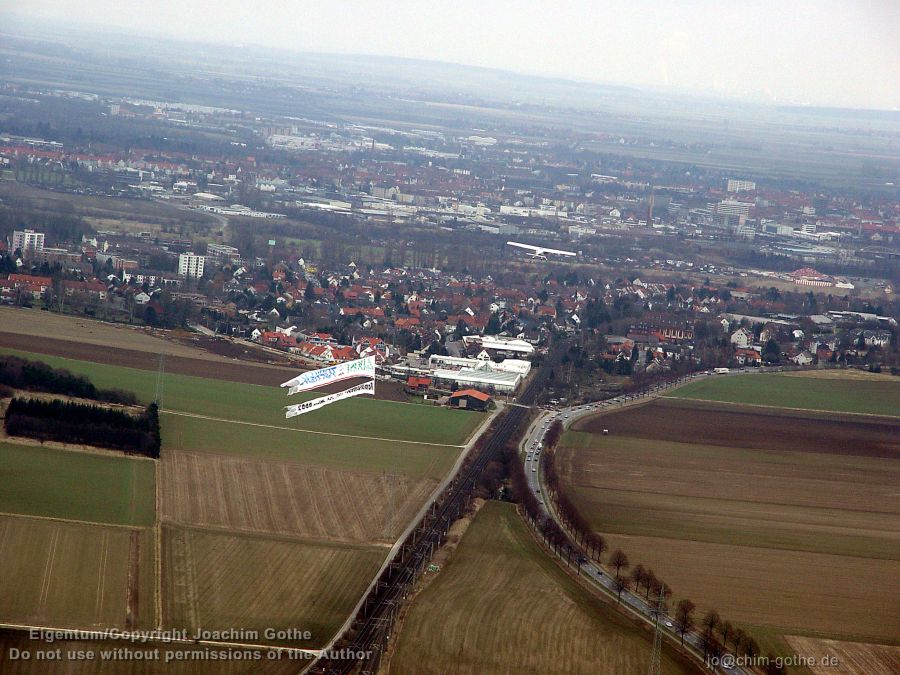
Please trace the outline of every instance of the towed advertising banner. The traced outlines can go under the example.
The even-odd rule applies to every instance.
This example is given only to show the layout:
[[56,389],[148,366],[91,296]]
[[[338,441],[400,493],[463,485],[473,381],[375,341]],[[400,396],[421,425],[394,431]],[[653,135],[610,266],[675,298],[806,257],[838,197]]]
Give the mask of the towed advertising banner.
[[279,385],[283,387],[290,387],[288,395],[316,389],[343,380],[355,378],[375,378],[375,357],[371,356],[360,359],[342,363],[313,371],[305,372]]
[[350,388],[341,392],[330,394],[302,403],[285,407],[285,417],[289,418],[317,410],[323,407],[341,400],[361,395],[375,395],[375,383],[373,379]]

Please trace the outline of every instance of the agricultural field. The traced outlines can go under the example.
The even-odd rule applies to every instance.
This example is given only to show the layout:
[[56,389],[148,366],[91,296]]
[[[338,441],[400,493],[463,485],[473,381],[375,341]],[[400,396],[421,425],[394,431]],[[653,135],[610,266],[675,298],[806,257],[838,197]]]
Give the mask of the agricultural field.
[[[810,666],[813,675],[854,675],[858,673],[900,673],[900,647],[839,641],[796,636],[788,636],[787,641],[797,654],[806,658],[815,659],[817,665]],[[837,660],[838,666],[831,665],[830,656]],[[829,661],[823,664],[822,657],[828,657]]]
[[317,464],[169,450],[161,459],[162,521],[234,531],[291,535],[326,541],[365,543],[370,542],[393,543],[438,483],[437,479],[415,479],[403,474],[351,469],[338,469]]
[[[801,635],[896,645],[900,615],[893,590],[900,575],[900,509],[895,490],[900,481],[900,418],[832,412],[809,412],[801,409],[852,409],[853,413],[887,409],[900,391],[900,382],[878,378],[829,379],[781,375],[753,375],[709,380],[677,391],[676,396],[582,420],[566,433],[556,459],[563,481],[595,529],[607,536],[610,546],[624,549],[633,564],[640,562],[672,586],[676,597],[691,597],[701,612],[714,607],[730,620],[742,624],[775,652],[792,653],[783,636]],[[725,405],[707,400],[721,393]]]
[[[481,420],[482,416],[420,404],[413,409],[400,402],[355,398],[325,408],[316,414],[285,420],[282,411],[283,406],[315,398],[315,395],[298,395],[288,398],[285,389],[168,373],[163,378],[163,409],[217,418],[221,421],[249,422],[263,425],[353,435],[377,439],[404,440],[443,445],[462,445]],[[54,367],[61,368],[89,377],[98,388],[116,388],[134,391],[142,402],[147,403],[155,398],[158,376],[157,372],[0,348],[0,352],[43,361]],[[406,423],[414,409],[416,425]]]
[[447,473],[459,453],[459,447],[386,440],[376,440],[327,432],[309,433],[304,430],[278,426],[273,428],[249,424],[223,424],[216,421],[171,413],[162,416],[162,431],[165,447],[178,450],[274,459],[292,460],[332,467],[387,472],[402,472],[413,477],[438,479]]
[[310,641],[279,641],[286,646],[308,648],[324,645],[348,616],[387,554],[387,548],[323,543],[284,537],[240,536],[196,529],[165,527],[163,534],[163,562],[164,624],[178,628],[223,630],[237,627],[262,632],[265,628],[309,630],[314,638]]
[[158,335],[170,335],[174,331],[152,331],[148,328],[103,322],[91,319],[68,316],[42,310],[11,307],[0,307],[0,327],[11,336],[18,336],[56,340],[103,347],[113,347],[117,350],[131,350],[145,352],[151,359],[165,350],[166,355],[227,362],[231,361],[164,338]]
[[[644,634],[607,605],[595,599],[540,549],[510,503],[486,502],[476,516],[447,564],[415,599],[404,622],[388,670],[392,673],[585,673],[645,673],[649,662],[652,634]],[[662,672],[671,674],[695,671],[663,649]]]
[[[309,416],[286,421],[280,408],[303,398],[288,399],[282,388],[168,372],[163,376],[162,453],[159,462],[111,456],[104,453],[0,443],[0,511],[55,519],[34,521],[63,533],[77,527],[83,536],[49,533],[28,542],[23,553],[0,558],[0,578],[27,582],[1,597],[0,622],[89,627],[98,622],[127,627],[155,625],[159,609],[163,627],[260,630],[269,627],[311,630],[315,638],[307,644],[287,643],[295,647],[323,646],[346,619],[398,537],[450,469],[470,435],[487,416],[367,398],[346,401]],[[2,348],[2,352],[39,360],[87,376],[97,387],[133,390],[145,404],[157,395],[157,370]],[[33,602],[69,580],[74,584],[53,603]],[[119,617],[108,600],[94,597],[115,590],[124,608]],[[141,351],[138,343],[153,336],[125,333]],[[11,525],[2,531],[4,548],[14,535]],[[52,564],[54,580],[46,580],[42,570]],[[40,614],[23,612],[31,603],[42,609]],[[286,378],[281,369],[270,368],[279,382]],[[78,344],[76,334],[66,344]]]
[[38,446],[0,442],[0,513],[23,514],[111,524],[144,526],[153,525],[155,505],[155,466],[150,460],[47,448]]
[[822,377],[818,371],[706,378],[673,391],[671,397],[777,407],[883,415],[900,416],[900,379],[887,375],[865,375],[855,372],[849,376]]
[[0,519],[0,621],[11,623],[91,629],[111,626],[124,629],[147,628],[155,626],[155,608],[153,570],[153,543],[151,530],[104,526],[3,515]]

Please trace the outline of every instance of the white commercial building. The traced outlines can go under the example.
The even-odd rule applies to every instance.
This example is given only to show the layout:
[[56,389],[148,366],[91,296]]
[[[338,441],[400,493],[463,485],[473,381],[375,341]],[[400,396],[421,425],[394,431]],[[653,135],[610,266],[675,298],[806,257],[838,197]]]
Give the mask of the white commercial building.
[[439,369],[434,371],[432,376],[436,383],[447,385],[455,384],[461,388],[474,388],[483,391],[501,393],[513,393],[522,380],[521,374],[509,372],[497,372],[488,367],[481,368],[463,368],[456,370]]
[[513,353],[525,355],[531,355],[534,351],[534,346],[530,343],[521,339],[497,336],[489,336],[463,336],[463,341],[467,348],[472,344],[475,344],[486,350]]
[[716,213],[724,215],[730,215],[749,216],[750,211],[754,204],[735,200],[721,200],[716,206]]
[[179,254],[179,275],[191,278],[198,278],[203,277],[205,261],[205,257],[196,255],[191,253]]
[[26,229],[22,231],[17,230],[13,232],[12,245],[12,251],[21,250],[23,255],[37,254],[43,251],[45,234],[30,229]]
[[736,179],[729,179],[727,182],[727,192],[732,193],[736,192],[755,191],[756,189],[756,183],[752,181]]
[[506,359],[499,363],[483,359],[435,355],[429,357],[429,367],[436,369],[445,369],[445,370],[466,368],[471,369],[488,369],[495,372],[515,373],[526,377],[531,369],[531,362],[519,359]]

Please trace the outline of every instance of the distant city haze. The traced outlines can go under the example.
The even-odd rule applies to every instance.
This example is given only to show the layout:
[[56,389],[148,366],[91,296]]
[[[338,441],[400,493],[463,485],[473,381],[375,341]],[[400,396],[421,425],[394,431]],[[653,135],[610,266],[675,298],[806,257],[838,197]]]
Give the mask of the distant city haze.
[[31,19],[62,21],[193,41],[267,46],[307,52],[384,55],[459,63],[591,82],[674,88],[688,92],[719,95],[758,101],[863,108],[900,109],[900,0],[828,0],[806,1],[765,0],[629,1],[532,1],[456,0],[452,2],[272,0],[254,3],[238,0],[207,2],[176,0],[31,0],[27,3],[0,0],[0,9]]

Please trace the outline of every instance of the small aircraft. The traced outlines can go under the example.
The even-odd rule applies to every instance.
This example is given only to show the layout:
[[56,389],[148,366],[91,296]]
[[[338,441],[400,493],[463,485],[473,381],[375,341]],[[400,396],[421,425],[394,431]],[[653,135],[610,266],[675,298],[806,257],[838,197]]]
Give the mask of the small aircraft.
[[531,245],[508,240],[507,245],[527,250],[530,257],[541,260],[547,260],[547,254],[551,254],[565,256],[576,256],[577,254],[573,252]]

